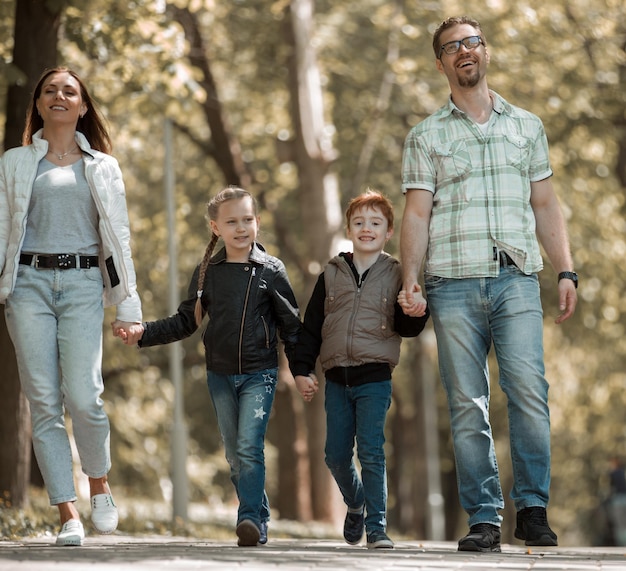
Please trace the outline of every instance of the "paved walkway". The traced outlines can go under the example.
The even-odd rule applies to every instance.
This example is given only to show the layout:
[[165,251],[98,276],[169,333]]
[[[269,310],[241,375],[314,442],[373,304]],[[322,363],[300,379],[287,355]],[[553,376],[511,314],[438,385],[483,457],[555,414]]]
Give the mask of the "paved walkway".
[[524,547],[504,545],[501,554],[484,554],[458,553],[455,543],[417,542],[397,542],[395,550],[368,550],[363,547],[351,547],[339,541],[315,540],[271,539],[268,545],[255,548],[239,548],[231,541],[204,541],[195,539],[157,536],[141,537],[117,534],[112,536],[88,537],[83,547],[59,548],[54,545],[54,537],[0,542],[0,571],[7,571],[83,571],[139,571],[148,570],[267,571],[279,569],[283,571],[360,571],[461,570],[554,571],[558,570],[595,571],[626,571],[626,548],[553,548],[543,551],[530,550]]

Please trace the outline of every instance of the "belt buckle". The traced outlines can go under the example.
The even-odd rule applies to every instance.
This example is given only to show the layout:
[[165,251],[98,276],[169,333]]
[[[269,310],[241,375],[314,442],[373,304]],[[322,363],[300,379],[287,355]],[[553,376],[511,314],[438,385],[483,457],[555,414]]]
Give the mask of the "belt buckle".
[[[57,257],[58,268],[65,269],[75,267],[76,261],[75,257],[68,254],[58,254]],[[72,260],[75,263],[72,266]]]

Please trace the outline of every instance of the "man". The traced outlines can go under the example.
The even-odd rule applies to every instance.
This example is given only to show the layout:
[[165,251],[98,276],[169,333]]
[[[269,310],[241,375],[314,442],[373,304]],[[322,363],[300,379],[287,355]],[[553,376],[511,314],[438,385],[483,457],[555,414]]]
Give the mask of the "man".
[[446,19],[436,30],[433,41],[437,69],[447,77],[452,95],[447,104],[410,131],[404,146],[402,187],[407,199],[401,230],[401,254],[404,271],[403,292],[399,298],[407,315],[421,315],[426,303],[419,293],[418,272],[424,262],[425,288],[437,338],[440,374],[448,398],[457,469],[460,500],[469,517],[470,532],[458,542],[460,551],[500,551],[501,511],[504,505],[489,417],[489,379],[487,355],[493,342],[499,366],[499,384],[507,396],[514,483],[511,493],[517,512],[516,536],[528,545],[557,546],[557,536],[549,527],[546,511],[550,481],[550,428],[547,381],[544,376],[542,333],[543,319],[537,273],[543,266],[539,246],[540,241],[558,277],[560,324],[575,311],[577,278],[573,268],[566,227],[552,184],[546,136],[540,118],[510,104],[487,87],[486,73],[490,57],[480,23],[468,17]]

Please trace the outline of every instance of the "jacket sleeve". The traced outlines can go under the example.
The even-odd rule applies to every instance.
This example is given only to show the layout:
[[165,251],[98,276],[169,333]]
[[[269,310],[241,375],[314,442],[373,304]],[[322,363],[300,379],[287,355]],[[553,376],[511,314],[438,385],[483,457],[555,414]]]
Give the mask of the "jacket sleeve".
[[6,181],[4,164],[1,156],[0,159],[0,275],[5,267],[6,257],[9,239],[11,223],[11,215],[9,207],[7,181]]
[[425,326],[430,315],[429,307],[427,306],[425,315],[418,317],[414,317],[408,316],[403,312],[401,307],[397,301],[395,303],[394,330],[402,337],[416,337],[421,333]]
[[[109,227],[111,231],[109,237],[111,244],[116,241],[119,248],[118,252],[113,252],[109,262],[114,266],[117,272],[122,272],[125,277],[117,284],[108,276],[112,295],[114,290],[126,289],[128,294],[119,301],[116,300],[123,295],[120,290],[114,295],[116,308],[116,318],[122,321],[140,322],[142,318],[142,311],[140,298],[137,291],[135,269],[131,251],[130,238],[130,225],[126,197],[126,192],[121,170],[115,158],[108,156],[106,160],[102,162],[100,169],[101,175],[97,180],[97,185],[101,182],[106,186],[107,202],[105,208],[108,219],[108,224],[102,224],[101,232],[105,232]],[[105,291],[105,301],[109,300],[109,292]],[[106,271],[110,271],[109,265]]]
[[168,317],[159,320],[143,323],[144,331],[142,337],[138,343],[139,347],[147,347],[157,345],[166,344],[184,339],[192,335],[199,328],[196,324],[194,314],[199,268],[195,270],[188,289],[187,298],[180,304],[176,313]]
[[284,345],[286,356],[291,363],[295,346],[297,342],[301,329],[301,324],[298,305],[284,265],[279,259],[278,261],[272,290],[273,303],[280,337]]
[[303,327],[301,334],[295,349],[294,358],[290,363],[291,371],[293,375],[306,375],[315,370],[315,365],[320,351],[322,340],[322,328],[324,320],[324,305],[326,293],[325,288],[324,273],[321,273],[318,279],[306,308]]

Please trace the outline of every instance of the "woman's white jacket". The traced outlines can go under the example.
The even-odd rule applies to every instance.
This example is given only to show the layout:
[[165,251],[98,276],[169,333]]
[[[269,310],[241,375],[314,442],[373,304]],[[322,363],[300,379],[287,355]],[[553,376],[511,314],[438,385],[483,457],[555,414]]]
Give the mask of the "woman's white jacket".
[[[117,305],[117,319],[129,322],[142,322],[141,303],[136,290],[136,276],[130,248],[130,232],[124,185],[120,168],[115,158],[91,148],[85,136],[78,131],[74,139],[82,151],[86,177],[99,215],[99,229],[100,243],[99,264],[104,280],[103,300],[105,307]],[[20,254],[25,235],[26,224],[33,186],[39,163],[48,151],[48,142],[41,137],[43,130],[39,130],[33,137],[32,144],[7,150],[0,159],[0,303],[4,303],[15,287]],[[64,224],[64,220],[59,220],[58,224]]]

